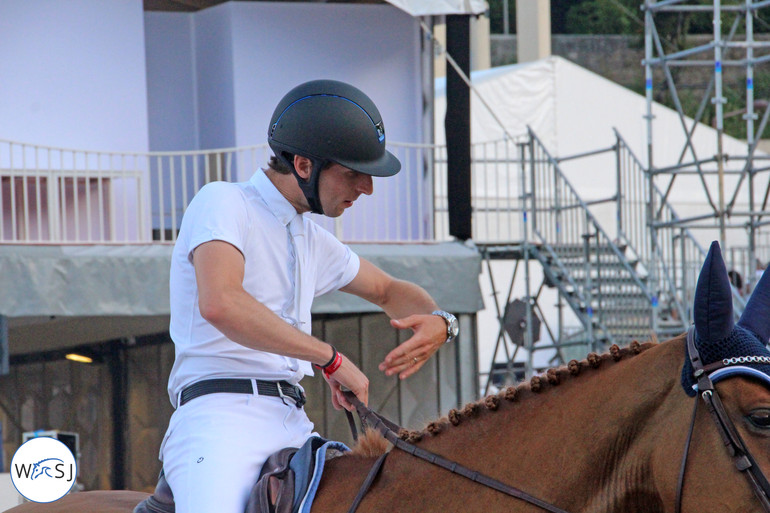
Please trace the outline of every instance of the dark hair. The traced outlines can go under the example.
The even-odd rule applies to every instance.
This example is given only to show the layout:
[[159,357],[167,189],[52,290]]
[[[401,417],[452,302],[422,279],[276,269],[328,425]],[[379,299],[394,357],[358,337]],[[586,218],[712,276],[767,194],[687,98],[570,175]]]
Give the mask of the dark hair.
[[[268,167],[281,174],[291,174],[291,169],[280,159],[274,155],[269,158]],[[334,162],[329,162],[321,169],[323,170],[327,169],[335,164]],[[291,158],[290,161],[293,161],[293,155],[290,155]]]
[[740,273],[734,270],[731,270],[727,273],[731,284],[736,288],[740,290],[743,286],[743,281],[742,277]]
[[269,159],[268,163],[268,167],[281,174],[285,174],[286,175],[291,174],[291,169],[280,159],[273,155]]

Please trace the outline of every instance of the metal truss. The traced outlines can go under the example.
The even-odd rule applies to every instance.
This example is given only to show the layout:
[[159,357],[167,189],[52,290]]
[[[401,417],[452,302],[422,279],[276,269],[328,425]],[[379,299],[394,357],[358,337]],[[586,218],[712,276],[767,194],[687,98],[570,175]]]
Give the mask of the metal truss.
[[[710,229],[717,233],[722,246],[735,255],[735,246],[740,246],[740,253],[730,265],[741,269],[751,288],[756,280],[757,259],[761,257],[766,262],[768,248],[758,248],[757,242],[762,236],[762,228],[770,223],[768,204],[770,185],[764,172],[769,171],[768,158],[758,154],[757,147],[770,117],[769,103],[755,92],[755,74],[770,61],[770,41],[756,39],[755,23],[770,27],[763,19],[765,14],[770,20],[770,1],[734,0],[715,0],[710,4],[695,1],[673,0],[646,1],[642,6],[645,20],[645,57],[643,64],[645,71],[648,189],[651,193],[647,215],[653,252],[661,242],[658,231],[662,225],[661,211],[685,174],[696,177],[701,191],[692,190],[692,180],[688,184],[694,199],[699,192],[708,208],[699,214],[684,216],[676,222],[687,229]],[[653,111],[654,91],[657,86],[668,93],[679,116],[684,142],[677,162],[657,162],[652,140],[661,140],[654,135],[655,117]],[[707,14],[713,18],[713,33],[711,39],[687,48],[673,48],[658,28],[673,16]],[[703,96],[694,115],[687,117],[680,96],[687,84],[677,84],[677,68],[698,67],[710,70],[708,82],[703,84]],[[745,120],[746,136],[745,154],[738,155],[725,152],[724,119],[741,114]],[[716,135],[714,155],[699,155],[693,142],[698,127],[708,112]],[[729,104],[725,84],[742,82],[745,86],[743,98],[731,98]],[[664,192],[662,198],[656,198],[652,193],[657,187]]]

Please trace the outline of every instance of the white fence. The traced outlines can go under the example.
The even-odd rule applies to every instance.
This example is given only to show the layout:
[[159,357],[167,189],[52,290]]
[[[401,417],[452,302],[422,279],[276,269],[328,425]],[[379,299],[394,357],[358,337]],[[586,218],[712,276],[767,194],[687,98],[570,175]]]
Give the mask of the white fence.
[[[257,168],[265,166],[271,152],[267,145],[203,151],[132,153],[102,152],[46,147],[0,140],[0,244],[103,244],[166,243],[174,241],[185,209],[196,192],[209,181],[246,181]],[[393,178],[374,178],[374,195],[361,197],[346,214],[336,219],[314,216],[316,221],[346,242],[424,242],[449,240],[446,148],[415,144],[392,143],[389,148],[402,162],[403,170]],[[509,141],[474,145],[472,166],[474,239],[485,241],[516,241],[520,232],[520,210],[518,146]]]
[[0,141],[0,243],[85,243],[142,241],[149,234],[144,211],[146,155],[80,151]]

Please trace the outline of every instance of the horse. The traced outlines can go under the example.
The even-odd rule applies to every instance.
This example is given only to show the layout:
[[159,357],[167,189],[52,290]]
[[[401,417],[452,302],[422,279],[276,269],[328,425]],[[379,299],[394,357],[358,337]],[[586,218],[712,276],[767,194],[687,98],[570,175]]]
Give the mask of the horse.
[[[761,279],[738,323],[734,324],[729,281],[718,244],[712,243],[696,286],[693,329],[667,341],[634,342],[623,348],[612,346],[609,351],[538,374],[528,381],[454,410],[418,431],[399,431],[396,439],[419,452],[452,462],[448,467],[438,466],[395,445],[366,452],[357,447],[351,452],[327,461],[311,512],[344,513],[359,494],[359,513],[390,511],[427,513],[448,511],[533,513],[547,511],[574,513],[621,513],[770,512],[765,474],[770,471],[770,353],[765,345],[770,336],[770,272]],[[76,492],[50,504],[27,504],[8,510],[13,513],[128,513],[148,494],[126,491]],[[534,500],[526,501],[489,485],[496,482]],[[446,467],[470,469],[463,476]],[[720,408],[723,413],[722,424],[714,421]],[[370,472],[376,462],[383,462],[377,473]]]

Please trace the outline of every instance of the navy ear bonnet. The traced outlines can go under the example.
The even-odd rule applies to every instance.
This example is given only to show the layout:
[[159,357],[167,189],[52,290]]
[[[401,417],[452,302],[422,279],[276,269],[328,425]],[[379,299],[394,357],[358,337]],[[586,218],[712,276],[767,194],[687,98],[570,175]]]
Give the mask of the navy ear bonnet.
[[[718,243],[713,242],[698,279],[694,303],[694,317],[696,333],[696,345],[704,366],[722,361],[725,367],[712,372],[710,376],[713,383],[731,376],[738,375],[763,381],[770,387],[770,350],[765,346],[770,336],[770,273],[764,273],[737,324],[733,326],[732,294],[727,273]],[[692,388],[696,383],[690,361],[687,357],[682,372],[682,385],[687,395],[694,396],[697,392]]]
[[[736,365],[712,373],[712,381],[717,382],[717,372],[722,379],[735,374],[751,375],[762,380],[762,376],[744,369],[750,368],[768,377],[764,378],[770,383],[770,364],[752,362],[753,357],[764,357],[770,360],[770,352],[753,333],[740,326],[735,326],[731,334],[718,344],[704,343],[696,334],[696,344],[705,365],[722,360],[736,359]],[[682,384],[688,395],[694,396],[696,392],[693,388],[696,382],[692,375],[693,369],[688,357],[682,371]]]

